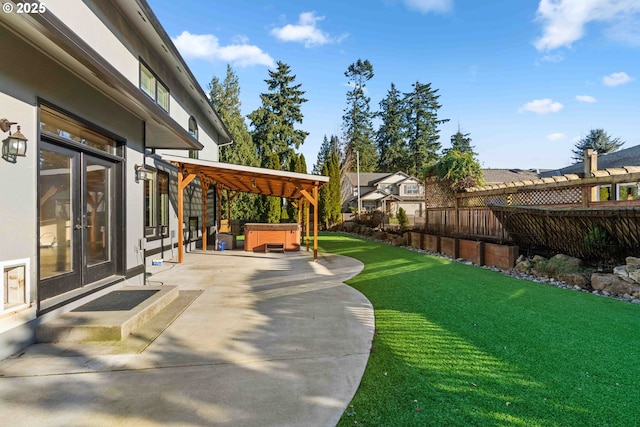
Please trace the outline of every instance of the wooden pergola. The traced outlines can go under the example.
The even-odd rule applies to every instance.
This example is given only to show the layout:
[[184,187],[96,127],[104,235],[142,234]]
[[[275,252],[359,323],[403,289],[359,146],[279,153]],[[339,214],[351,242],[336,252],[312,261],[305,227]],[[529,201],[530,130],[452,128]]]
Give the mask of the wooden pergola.
[[171,155],[162,155],[163,159],[172,163],[177,167],[178,183],[177,193],[178,227],[178,262],[182,263],[183,259],[184,231],[184,199],[183,190],[197,177],[201,185],[203,205],[202,246],[205,251],[207,247],[207,194],[212,185],[216,187],[217,207],[217,217],[220,218],[220,199],[221,191],[226,190],[229,202],[240,192],[259,194],[297,200],[298,213],[298,220],[300,224],[302,209],[306,209],[306,245],[309,252],[309,214],[310,206],[314,206],[313,225],[313,244],[314,260],[317,260],[318,240],[318,189],[329,181],[329,177],[238,165]]

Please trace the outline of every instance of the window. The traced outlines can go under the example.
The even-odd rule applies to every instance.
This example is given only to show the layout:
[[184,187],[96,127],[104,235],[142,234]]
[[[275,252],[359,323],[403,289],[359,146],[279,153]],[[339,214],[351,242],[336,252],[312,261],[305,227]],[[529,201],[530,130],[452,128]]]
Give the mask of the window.
[[[188,129],[189,133],[197,140],[198,140],[198,128],[197,123],[194,117],[193,116],[189,118]],[[198,154],[199,154],[198,150],[189,150],[189,158],[198,159]]]
[[146,237],[167,237],[169,226],[169,174],[159,171],[151,173],[151,177],[145,181],[145,233]]
[[42,132],[57,136],[111,154],[118,155],[122,155],[122,147],[117,141],[93,130],[86,124],[64,113],[43,104],[40,109],[40,128]]
[[617,187],[618,195],[617,200],[637,200],[639,197],[639,193],[638,189],[639,185],[638,183],[624,183],[622,184],[618,184]]
[[608,201],[613,200],[612,193],[612,187],[613,186],[609,185],[598,186],[598,201]]
[[407,184],[405,190],[407,195],[408,194],[412,194],[417,195],[418,193],[418,185],[416,184]]
[[140,65],[140,89],[149,96],[163,109],[168,112],[169,110],[169,90],[156,76],[150,69],[141,62]]

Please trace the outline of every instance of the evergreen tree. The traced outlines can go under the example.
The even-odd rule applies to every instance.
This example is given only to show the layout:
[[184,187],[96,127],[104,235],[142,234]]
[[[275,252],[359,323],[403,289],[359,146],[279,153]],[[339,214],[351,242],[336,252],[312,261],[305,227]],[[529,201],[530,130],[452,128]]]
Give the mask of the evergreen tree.
[[427,174],[436,176],[439,181],[439,185],[444,189],[453,192],[461,190],[465,188],[482,185],[483,177],[481,167],[471,152],[462,152],[452,149],[447,151],[443,157],[436,163],[427,168]]
[[359,152],[361,172],[374,172],[378,162],[378,155],[373,138],[374,133],[372,122],[374,115],[370,110],[370,98],[366,96],[365,91],[366,82],[374,76],[372,64],[367,60],[363,61],[359,59],[349,66],[345,74],[352,89],[347,92],[347,107],[343,116],[343,129],[345,145],[345,158],[352,159],[353,165],[350,169],[355,170],[355,152]]
[[574,161],[579,162],[583,161],[584,150],[589,148],[594,150],[597,152],[598,156],[610,153],[618,150],[625,142],[620,140],[620,138],[613,138],[604,131],[604,129],[591,129],[587,136],[581,139],[575,144],[575,148],[572,152]]
[[439,119],[437,114],[441,106],[438,102],[439,97],[437,89],[432,89],[430,84],[424,84],[417,82],[412,85],[413,89],[410,93],[405,94],[405,113],[407,136],[407,142],[409,154],[409,164],[405,171],[410,175],[421,176],[425,168],[437,161],[440,148],[438,125],[448,122],[448,119]]
[[341,222],[342,218],[341,213],[341,177],[338,154],[333,151],[323,165],[322,170],[322,174],[329,177],[329,182],[322,186],[319,191],[319,220],[328,228]]
[[[280,223],[282,212],[282,198],[274,196],[261,195],[262,200],[261,207],[261,221],[268,223]],[[280,161],[279,157],[276,153],[272,153],[269,157],[266,167],[270,169],[280,170]]]
[[[259,162],[256,147],[241,112],[240,89],[238,78],[231,66],[227,65],[225,80],[221,82],[219,78],[214,76],[209,86],[210,103],[228,129],[235,143],[220,148],[220,161],[235,164],[249,166],[259,166]],[[258,218],[257,195],[246,193],[240,193],[233,200],[231,204],[231,219],[250,219],[254,220]],[[222,202],[223,206],[222,212],[226,212],[227,196],[225,191]]]
[[[324,228],[328,229],[329,225],[329,221],[330,215],[329,211],[331,202],[330,201],[330,193],[328,183],[319,188],[318,197],[318,219],[321,224],[324,224]],[[322,166],[321,174],[326,176],[329,174],[328,163],[329,162],[325,162]]]
[[328,169],[329,183],[324,185],[329,187],[329,200],[328,213],[329,223],[332,225],[338,224],[342,222],[341,207],[341,175],[338,154],[335,150],[330,156],[328,163]]
[[392,83],[387,95],[380,103],[380,110],[378,114],[382,121],[382,123],[376,135],[376,141],[379,154],[379,160],[377,170],[379,172],[392,172],[403,171],[407,168],[409,156],[403,133],[403,105],[400,91],[396,89],[395,85]]
[[450,150],[456,150],[460,152],[467,152],[472,153],[473,156],[476,156],[477,154],[474,150],[475,147],[471,146],[471,138],[469,137],[470,133],[463,134],[458,126],[458,131],[451,136],[451,148],[445,149],[443,154]]
[[271,153],[275,153],[279,159],[280,168],[287,168],[294,153],[303,144],[308,133],[295,128],[296,124],[302,123],[303,117],[300,106],[308,100],[302,97],[305,92],[300,89],[301,84],[294,84],[296,75],[291,75],[291,68],[279,60],[275,71],[269,71],[270,78],[266,80],[269,92],[260,95],[262,105],[248,116],[254,129],[253,136],[257,147],[258,153],[264,167],[271,162]]
[[323,141],[318,153],[317,159],[312,171],[312,173],[317,175],[322,174],[322,168],[326,161],[328,160],[331,153],[339,154],[339,141],[338,137],[333,135],[328,139],[326,135],[324,135]]
[[[306,160],[303,154],[302,153],[292,156],[289,171],[294,172],[307,174]],[[289,222],[298,222],[298,214],[299,208],[293,205],[298,203],[298,200],[287,200],[286,210]]]

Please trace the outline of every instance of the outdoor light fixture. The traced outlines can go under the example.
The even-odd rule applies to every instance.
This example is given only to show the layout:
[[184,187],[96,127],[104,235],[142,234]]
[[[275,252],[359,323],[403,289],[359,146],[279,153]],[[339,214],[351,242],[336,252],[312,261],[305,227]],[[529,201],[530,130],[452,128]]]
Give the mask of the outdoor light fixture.
[[28,139],[20,132],[20,125],[17,126],[17,131],[12,134],[11,131],[11,126],[18,124],[15,122],[11,122],[5,118],[1,118],[0,121],[0,129],[3,132],[9,132],[9,137],[2,141],[2,158],[10,162],[15,163],[17,157],[26,157],[27,143]]
[[151,175],[153,171],[147,168],[143,165],[137,165],[136,163],[135,167],[136,177],[136,182],[148,180],[152,178],[152,175]]

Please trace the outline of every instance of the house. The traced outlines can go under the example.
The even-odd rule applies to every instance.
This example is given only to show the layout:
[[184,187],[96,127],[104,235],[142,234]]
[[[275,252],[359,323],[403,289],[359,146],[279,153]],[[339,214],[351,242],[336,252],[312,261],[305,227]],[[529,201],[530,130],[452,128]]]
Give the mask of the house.
[[[586,159],[591,163],[587,163],[587,170],[596,171],[611,170],[607,172],[600,172],[608,174],[635,171],[636,168],[640,167],[640,145],[598,156],[592,153],[593,158],[588,158],[588,153]],[[594,191],[593,199],[602,202],[609,201],[636,200],[640,199],[640,183],[630,179],[629,181],[602,185],[597,187]],[[582,161],[558,170],[552,170],[541,173],[541,177],[576,174],[584,177],[585,169],[585,162]]]
[[539,178],[539,172],[535,169],[500,169],[488,168],[482,170],[484,182],[485,185],[490,185],[509,182],[513,182],[536,179]]
[[[621,168],[627,166],[640,166],[640,145],[629,147],[630,148],[623,149],[610,153],[598,156],[597,161],[598,169],[604,169]],[[584,162],[582,161],[560,169],[549,170],[540,173],[541,177],[547,177],[571,174],[580,174],[584,173]]]
[[0,65],[0,137],[4,142],[0,170],[3,225],[0,229],[0,356],[4,358],[33,341],[36,324],[69,310],[123,282],[142,286],[149,261],[173,252],[179,237],[193,241],[202,237],[203,230],[216,224],[215,214],[202,215],[207,203],[215,203],[215,198],[202,197],[198,178],[185,188],[185,235],[176,236],[183,224],[178,224],[176,197],[177,167],[162,158],[167,154],[218,161],[218,145],[231,143],[231,136],[209,103],[204,93],[145,0],[52,0],[39,3],[32,13],[17,13],[17,6],[28,3],[6,3],[0,18],[0,37],[4,59]]
[[[342,180],[342,187],[343,213],[348,213],[358,209],[358,193],[360,193],[361,209],[366,212],[377,210],[390,214],[396,215],[402,207],[409,217],[422,217],[424,212],[424,183],[417,178],[410,176],[403,172],[394,173],[359,173],[346,173]],[[358,181],[360,185],[358,192]]]

